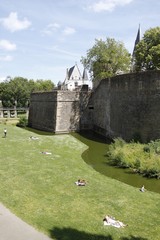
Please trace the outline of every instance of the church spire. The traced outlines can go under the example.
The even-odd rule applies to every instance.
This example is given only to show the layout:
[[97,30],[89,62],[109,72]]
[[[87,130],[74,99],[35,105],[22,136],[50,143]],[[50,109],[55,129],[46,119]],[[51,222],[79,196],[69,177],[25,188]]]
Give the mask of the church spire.
[[136,38],[135,42],[132,56],[134,57],[137,44],[140,42],[141,34],[140,23],[139,26]]
[[141,34],[140,23],[139,26],[137,34],[134,45],[134,47],[132,55],[132,61],[131,68],[131,72],[134,72],[135,70],[135,54],[137,45],[140,41],[141,37]]

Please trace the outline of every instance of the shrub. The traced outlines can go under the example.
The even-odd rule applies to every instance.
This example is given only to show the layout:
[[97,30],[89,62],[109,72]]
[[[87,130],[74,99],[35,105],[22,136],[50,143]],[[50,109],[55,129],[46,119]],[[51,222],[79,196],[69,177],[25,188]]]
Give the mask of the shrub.
[[137,158],[134,164],[134,167],[137,169],[139,169],[141,165],[141,161],[138,159]]
[[149,143],[144,145],[139,143],[131,142],[132,143],[127,143],[123,140],[120,138],[114,140],[114,144],[113,142],[109,147],[107,155],[108,159],[108,163],[115,166],[123,168],[130,168],[134,170],[134,172],[139,173],[146,177],[151,178],[160,178],[160,155],[159,157],[160,151],[160,140],[152,141]]
[[114,148],[122,147],[127,143],[121,138],[116,138],[115,140],[114,138],[114,143],[110,144],[113,146],[114,146]]
[[19,122],[17,124],[18,127],[24,127],[25,128],[28,124],[28,120],[25,116],[21,116],[23,117],[20,117]]
[[148,146],[144,146],[143,151],[149,153],[150,153],[150,147]]
[[155,141],[151,141],[148,145],[150,148],[151,149],[156,153],[159,153],[160,145],[160,140],[158,139]]

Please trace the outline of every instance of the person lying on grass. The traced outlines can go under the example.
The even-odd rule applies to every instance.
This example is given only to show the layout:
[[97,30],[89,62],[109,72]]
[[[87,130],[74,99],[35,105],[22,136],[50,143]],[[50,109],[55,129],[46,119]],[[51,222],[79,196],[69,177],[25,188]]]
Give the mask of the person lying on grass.
[[51,155],[53,153],[48,152],[44,151],[46,152],[41,152],[42,154]]
[[30,136],[29,138],[32,140],[38,140],[39,138],[38,137]]
[[141,192],[145,192],[146,190],[144,186],[144,184],[140,189]]
[[86,181],[84,180],[78,179],[78,181],[74,183],[78,186],[85,186],[86,185]]
[[103,220],[104,225],[109,225],[113,226],[117,228],[119,228],[127,226],[127,225],[122,222],[118,220],[115,220],[115,218],[111,216],[108,215],[107,214]]

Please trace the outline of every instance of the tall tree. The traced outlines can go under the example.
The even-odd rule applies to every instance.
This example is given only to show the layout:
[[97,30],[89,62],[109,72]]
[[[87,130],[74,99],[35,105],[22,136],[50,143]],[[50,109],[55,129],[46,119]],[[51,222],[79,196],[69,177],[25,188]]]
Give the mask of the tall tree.
[[6,80],[5,81],[0,83],[0,100],[2,100],[3,106],[6,107],[10,107],[14,105],[14,100],[12,96],[12,89],[10,87],[9,82],[10,81]]
[[28,79],[20,77],[16,77],[10,81],[9,84],[11,90],[12,88],[12,96],[11,94],[13,101],[13,103],[14,105],[16,101],[18,107],[22,107],[26,105],[26,103],[30,96],[30,93],[28,85]]
[[21,77],[15,77],[14,79],[10,78],[7,77],[5,81],[1,83],[0,84],[0,100],[2,100],[4,108],[5,107],[13,107],[16,103],[18,107],[24,107],[28,105],[28,100],[29,102],[30,95],[32,92],[43,91],[52,91],[54,87],[54,83],[50,80],[36,80],[38,81],[30,80],[28,82],[28,79]]
[[155,70],[155,69],[159,70],[160,68],[160,27],[155,27],[157,28],[152,28],[146,31],[141,41],[137,44],[135,54],[135,69],[136,71]]
[[129,53],[122,42],[116,41],[112,38],[107,38],[106,41],[100,40],[95,39],[95,43],[93,47],[87,51],[87,56],[81,58],[81,61],[84,66],[84,67],[88,69],[90,74],[93,81],[99,80],[116,75],[116,74],[129,72],[130,69],[131,57]]

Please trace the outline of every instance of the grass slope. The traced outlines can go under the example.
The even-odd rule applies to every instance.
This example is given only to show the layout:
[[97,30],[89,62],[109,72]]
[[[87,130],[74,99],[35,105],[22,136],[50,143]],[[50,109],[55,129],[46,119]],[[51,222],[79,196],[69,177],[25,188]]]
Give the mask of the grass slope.
[[[0,124],[0,131],[2,135],[0,139],[1,152],[0,157],[0,201],[18,216],[36,228],[45,233],[55,240],[103,240],[160,240],[160,195],[149,191],[142,193],[138,189],[102,175],[95,171],[82,160],[81,155],[87,147],[85,145],[70,135],[44,135],[38,131],[34,133],[11,125],[7,125],[8,133],[7,138],[3,138],[3,132],[4,125]],[[120,229],[103,225],[102,219],[107,214],[111,215],[128,225],[126,228]],[[79,178],[87,179],[88,184],[84,187],[78,187],[73,183]],[[35,141],[28,138],[33,135],[39,138]],[[45,155],[40,153],[46,151],[53,153],[50,155]]]

